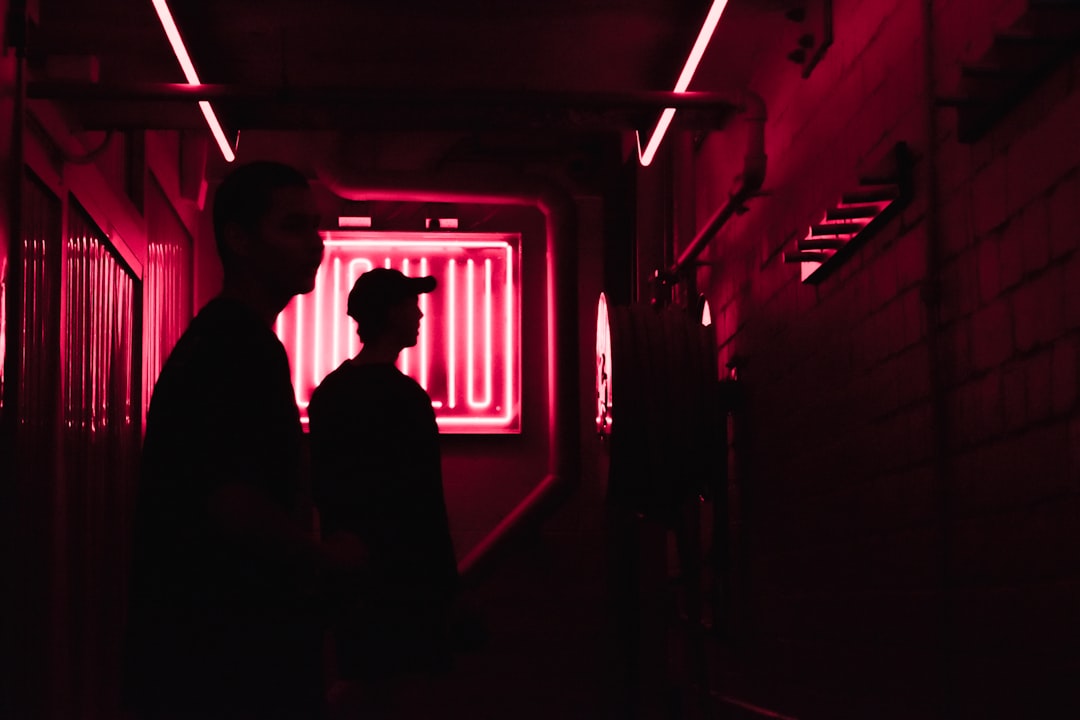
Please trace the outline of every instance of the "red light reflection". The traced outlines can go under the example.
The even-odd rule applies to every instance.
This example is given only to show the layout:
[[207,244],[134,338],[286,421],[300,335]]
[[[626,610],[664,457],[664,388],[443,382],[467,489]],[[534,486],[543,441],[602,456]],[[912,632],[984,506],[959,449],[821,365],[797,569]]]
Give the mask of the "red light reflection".
[[423,318],[416,346],[402,351],[397,366],[420,383],[431,395],[440,430],[457,433],[520,433],[520,399],[517,235],[461,233],[392,233],[350,230],[324,233],[326,252],[312,293],[298,297],[279,315],[275,330],[289,353],[298,403],[304,423],[309,395],[327,373],[361,349],[354,322],[346,314],[346,297],[357,276],[376,266],[395,267],[410,276],[435,275],[440,285],[435,292],[418,297]]
[[4,369],[6,362],[6,343],[7,327],[6,316],[7,294],[6,280],[7,276],[7,257],[0,259],[0,410],[3,410],[4,400]]

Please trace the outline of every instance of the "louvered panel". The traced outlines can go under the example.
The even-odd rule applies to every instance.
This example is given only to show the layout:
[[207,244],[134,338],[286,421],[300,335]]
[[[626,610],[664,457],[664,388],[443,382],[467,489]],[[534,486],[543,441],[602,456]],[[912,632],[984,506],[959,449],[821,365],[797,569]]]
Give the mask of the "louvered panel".
[[144,325],[143,392],[142,416],[144,419],[154,385],[168,355],[191,319],[192,309],[192,239],[163,192],[156,182],[150,181],[146,199],[148,236],[148,248],[144,280]]
[[[33,174],[27,171],[23,183],[18,261],[21,280],[11,322],[18,328],[13,345],[6,350],[18,356],[18,374],[9,381],[17,384],[13,411],[15,422],[15,476],[18,517],[24,535],[36,540],[18,550],[20,584],[18,602],[19,631],[24,639],[20,658],[22,678],[52,677],[55,634],[53,594],[54,578],[58,573],[53,562],[55,546],[56,427],[59,398],[59,327],[61,302],[62,208],[60,200]],[[20,687],[26,695],[47,698],[48,704],[57,703],[56,688],[49,682],[46,687]]]
[[70,201],[64,265],[65,302],[62,338],[65,351],[61,432],[62,462],[60,482],[62,527],[66,535],[60,566],[67,569],[68,585],[62,612],[67,624],[68,674],[72,704],[87,716],[106,717],[119,693],[120,642],[124,612],[130,510],[138,451],[138,385],[135,374],[137,281],[78,203]]

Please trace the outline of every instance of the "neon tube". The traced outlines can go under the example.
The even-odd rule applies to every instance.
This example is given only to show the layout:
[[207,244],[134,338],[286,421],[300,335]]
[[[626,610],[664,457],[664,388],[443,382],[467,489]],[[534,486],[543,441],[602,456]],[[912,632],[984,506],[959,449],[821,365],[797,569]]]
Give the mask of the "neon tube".
[[[446,333],[448,346],[447,355],[448,372],[447,376],[448,394],[448,407],[452,409],[456,408],[456,379],[456,302],[451,302],[448,307],[448,319]],[[455,260],[450,260],[447,267],[448,287],[448,293],[451,298],[456,297],[456,270],[457,264]]]
[[472,260],[468,260],[468,329],[467,333],[468,345],[467,402],[470,408],[479,409],[490,407],[492,400],[492,388],[493,354],[492,339],[493,323],[492,319],[493,313],[491,296],[492,290],[492,268],[490,258],[484,263],[484,287],[483,300],[484,304],[483,353],[483,399],[476,399],[476,380],[474,375],[476,363],[474,352],[477,342],[475,314],[476,281],[474,277],[474,264]]
[[[428,390],[428,380],[429,362],[428,339],[429,334],[426,330],[426,326],[422,325],[418,344],[419,358],[419,383],[426,390]],[[429,311],[429,301],[428,294],[424,293],[419,298],[419,304],[422,315],[426,316]],[[429,275],[429,270],[427,258],[421,258],[419,272],[420,276],[425,276]]]
[[485,316],[484,367],[484,400],[480,407],[488,407],[492,401],[493,377],[493,318],[492,295],[492,264],[490,259],[485,259],[485,283],[484,294]]
[[199,106],[212,134],[220,149],[224,158],[228,162],[233,162],[235,159],[235,154],[226,137],[223,129],[219,122],[217,117],[208,101],[200,101]]
[[[311,379],[312,383],[317,384],[321,379],[319,371],[322,366],[322,343],[314,344],[313,351],[313,361],[311,365]],[[323,328],[323,294],[313,296],[315,323],[315,328]],[[320,267],[316,276],[316,285],[321,285],[326,273],[323,267]]]
[[[399,355],[399,367],[402,373],[410,375],[410,361],[411,355],[410,348],[407,347],[402,349]],[[409,260],[406,258],[401,261],[401,273],[409,277]],[[387,267],[389,268],[391,264],[389,256],[386,260]],[[419,295],[418,297],[418,307],[419,305]]]
[[[152,0],[153,5],[179,64],[189,85],[202,85],[170,10],[164,0]],[[226,137],[221,125],[209,102],[204,100],[197,103],[206,121],[210,131],[224,158],[228,162],[234,162],[235,154]]]
[[[295,299],[296,312],[295,315],[295,342],[297,346],[302,346],[304,339],[302,319],[304,307],[304,295],[297,295]],[[294,371],[294,386],[300,386],[302,375],[302,356],[298,356],[294,362],[295,366]]]
[[511,360],[516,357],[513,351],[514,343],[514,332],[516,325],[513,314],[513,266],[511,250],[509,246],[505,247],[504,265],[506,269],[505,296],[504,359],[504,408],[511,408],[513,400],[512,393],[515,364],[516,360]]
[[478,407],[473,399],[475,387],[475,265],[473,260],[469,259],[466,263],[466,330],[465,334],[466,344],[466,401],[469,407]]
[[[360,275],[369,271],[374,267],[373,262],[367,259],[361,258],[351,260],[348,267],[348,272],[347,287],[351,290],[356,280]],[[356,332],[349,333],[348,348],[348,356],[351,357],[355,356],[359,349],[359,338]]]
[[[726,7],[728,0],[714,0],[674,88],[674,92],[681,93],[686,91],[719,21]],[[650,165],[675,114],[675,108],[665,108],[644,150],[642,152],[640,133],[635,133],[640,163],[643,167]]]
[[[333,308],[332,317],[338,317],[342,314],[340,306],[340,300],[342,296],[341,287],[341,262],[340,258],[334,258],[333,265]],[[340,345],[341,323],[334,323],[332,326],[332,356],[334,359],[341,357]]]

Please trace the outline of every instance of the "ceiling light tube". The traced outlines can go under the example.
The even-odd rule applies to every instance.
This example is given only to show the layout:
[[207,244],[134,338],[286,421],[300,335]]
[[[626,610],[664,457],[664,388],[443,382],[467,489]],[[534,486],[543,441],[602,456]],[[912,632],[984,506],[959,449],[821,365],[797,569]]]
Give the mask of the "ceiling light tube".
[[[714,0],[674,88],[674,92],[682,93],[686,91],[719,21],[728,3],[728,0]],[[639,161],[642,166],[650,165],[667,130],[675,114],[675,108],[665,108],[644,150],[642,151],[640,133],[636,133]]]
[[[189,85],[202,85],[185,46],[177,26],[165,0],[152,0],[153,5],[179,64]],[[223,129],[209,102],[204,100],[199,102],[199,106],[213,137],[226,161],[232,163],[235,159],[235,154],[226,137]]]

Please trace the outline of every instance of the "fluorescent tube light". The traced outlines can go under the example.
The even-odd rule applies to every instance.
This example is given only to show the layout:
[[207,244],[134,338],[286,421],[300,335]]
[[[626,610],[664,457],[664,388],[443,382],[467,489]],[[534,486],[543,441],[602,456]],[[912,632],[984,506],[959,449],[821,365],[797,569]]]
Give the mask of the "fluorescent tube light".
[[[195,69],[170,10],[164,0],[152,0],[153,5],[180,66],[189,85],[202,85]],[[235,154],[227,139],[220,123],[209,102],[204,100],[198,103],[212,135],[226,161],[232,163],[235,159]]]
[[[681,93],[686,91],[719,21],[728,3],[728,0],[714,0],[674,88],[674,92]],[[650,165],[667,130],[675,114],[675,108],[665,108],[644,150],[642,151],[640,133],[636,133],[639,161],[642,166]]]

